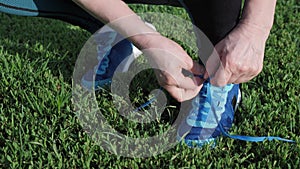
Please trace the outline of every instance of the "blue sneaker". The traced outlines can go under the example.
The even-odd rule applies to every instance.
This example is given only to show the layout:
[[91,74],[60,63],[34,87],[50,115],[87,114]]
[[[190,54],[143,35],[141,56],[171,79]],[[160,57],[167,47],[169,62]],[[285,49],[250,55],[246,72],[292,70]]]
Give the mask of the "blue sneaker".
[[185,144],[186,144],[190,147],[202,147],[203,145],[210,144],[215,145],[216,138],[222,135],[222,130],[228,131],[232,126],[233,121],[234,117],[234,113],[241,99],[241,94],[239,84],[229,84],[224,87],[217,87],[210,84],[209,81],[206,81],[198,95],[192,101],[191,109],[186,119],[182,123],[179,127],[178,132],[178,139],[181,140],[183,139]]
[[111,29],[104,32],[95,34],[95,41],[97,45],[97,58],[99,62],[93,69],[88,70],[86,74],[85,73],[81,80],[81,84],[87,89],[90,90],[94,89],[95,90],[100,89],[100,88],[110,84],[113,76],[117,68],[122,72],[126,72],[132,62],[137,56],[141,54],[141,53],[138,49],[134,47],[132,43],[126,39],[123,39],[120,34],[119,34]]
[[[113,76],[117,68],[121,72],[127,72],[131,64],[136,58],[142,54],[142,51],[135,47],[131,42],[124,38],[114,30],[108,27],[104,27],[102,32],[96,32],[94,38],[97,45],[97,58],[99,63],[93,69],[89,70],[82,78],[81,83],[86,89],[91,90],[96,90],[101,88],[110,84]],[[155,30],[157,29],[151,23],[145,22],[146,25]]]

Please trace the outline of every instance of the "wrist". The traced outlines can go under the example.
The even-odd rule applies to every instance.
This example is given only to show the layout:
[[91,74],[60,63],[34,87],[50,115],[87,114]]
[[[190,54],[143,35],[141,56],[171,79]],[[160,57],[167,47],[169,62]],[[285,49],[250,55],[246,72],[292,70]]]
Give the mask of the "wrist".
[[243,19],[239,21],[238,26],[239,27],[243,30],[243,32],[249,35],[248,39],[253,37],[255,38],[259,37],[265,40],[267,40],[268,37],[270,33],[271,29],[271,27],[267,27],[248,21]]
[[261,24],[258,22],[256,22],[250,19],[244,18],[242,18],[239,22],[239,24],[242,24],[247,25],[256,29],[262,30],[261,31],[266,33],[269,34],[272,28],[273,22],[268,24]]
[[242,24],[246,24],[252,26],[250,27],[255,27],[262,30],[262,31],[267,32],[269,33],[273,25],[275,12],[276,4],[276,0],[246,0],[245,3],[242,15],[241,22]]
[[149,44],[155,37],[160,36],[160,33],[156,31],[155,27],[152,25],[142,20],[139,16],[134,14],[134,15],[125,16],[114,21],[109,23],[109,26],[113,27],[117,32],[128,38],[137,48],[142,49],[149,48]]
[[154,47],[153,42],[156,43],[154,42],[158,43],[156,42],[158,41],[154,40],[161,36],[158,32],[150,32],[152,33],[147,33],[139,34],[129,37],[129,40],[138,48],[142,50],[145,49],[152,48]]

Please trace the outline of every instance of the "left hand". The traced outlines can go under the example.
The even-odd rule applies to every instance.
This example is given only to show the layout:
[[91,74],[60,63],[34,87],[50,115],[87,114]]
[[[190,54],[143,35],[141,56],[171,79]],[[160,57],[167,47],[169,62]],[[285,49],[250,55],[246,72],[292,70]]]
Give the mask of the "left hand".
[[270,32],[261,28],[256,25],[252,25],[247,23],[239,23],[236,28],[215,46],[215,49],[218,54],[209,58],[206,65],[212,84],[218,86],[224,86],[230,83],[239,83],[246,82],[252,79],[256,76],[262,71],[263,65],[264,53],[266,40]]

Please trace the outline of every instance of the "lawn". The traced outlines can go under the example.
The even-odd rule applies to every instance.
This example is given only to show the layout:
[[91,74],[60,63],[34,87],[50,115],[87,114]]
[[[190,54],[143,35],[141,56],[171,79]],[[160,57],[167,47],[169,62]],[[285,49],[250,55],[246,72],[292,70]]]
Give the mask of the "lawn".
[[[72,77],[77,58],[83,46],[92,34],[80,28],[57,20],[29,17],[22,17],[0,13],[0,79],[0,168],[273,168],[298,168],[300,164],[300,33],[300,2],[296,0],[278,0],[274,25],[267,43],[263,71],[254,79],[242,85],[243,93],[243,101],[236,114],[234,125],[230,131],[231,134],[258,136],[278,136],[294,140],[299,143],[294,144],[277,141],[268,141],[257,143],[245,142],[223,137],[219,139],[216,147],[212,150],[207,146],[200,149],[194,149],[178,145],[163,153],[145,158],[120,157],[107,151],[97,144],[84,129],[76,115],[72,101]],[[96,96],[100,108],[107,119],[114,128],[124,132],[129,136],[147,136],[164,132],[175,118],[178,113],[179,104],[170,98],[163,117],[153,123],[149,123],[144,126],[120,118],[111,98],[109,91],[100,91]],[[146,101],[147,97],[143,94],[157,86],[152,71],[145,71],[137,76],[130,95],[132,102],[139,105]],[[186,12],[181,8],[145,5],[131,5],[132,9],[138,12],[154,12],[169,13],[183,18],[188,19]]]

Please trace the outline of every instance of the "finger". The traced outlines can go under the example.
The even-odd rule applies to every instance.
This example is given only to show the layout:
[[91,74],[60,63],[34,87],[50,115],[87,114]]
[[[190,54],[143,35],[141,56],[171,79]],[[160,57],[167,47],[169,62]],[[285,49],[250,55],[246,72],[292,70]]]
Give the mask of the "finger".
[[201,84],[199,78],[197,82],[196,78],[193,75],[189,74],[186,77],[186,73],[180,72],[178,71],[170,73],[166,71],[155,71],[157,72],[156,75],[161,86],[175,86],[179,88],[188,89],[196,89]]
[[193,65],[192,66],[189,70],[195,75],[204,75],[206,72],[205,66],[203,65],[201,65],[195,61],[193,61]]
[[203,79],[206,80],[210,77],[208,72],[207,71],[204,75]]
[[181,71],[167,72],[166,73],[166,79],[165,81],[167,85],[173,86],[177,86],[178,88],[189,89],[195,90],[195,89],[200,87],[198,86],[204,82],[199,78],[195,78],[194,75],[194,74],[199,75],[204,74],[205,70],[205,68],[196,62],[192,60],[193,59],[186,54],[180,57],[180,59],[176,60],[174,66],[176,66],[176,64]]
[[194,75],[192,76],[188,76],[188,77],[181,73],[176,76],[176,79],[177,85],[175,85],[179,88],[194,90],[197,88],[199,88],[199,86],[203,83],[204,79],[203,78],[195,77]]
[[188,71],[192,75],[199,75],[203,76],[205,74],[206,70],[205,66],[201,64],[200,64],[196,61],[192,60],[192,58],[191,58],[187,55],[182,57],[184,64],[180,64],[184,70]]
[[201,75],[201,77],[196,76],[194,77],[193,77],[196,82],[198,86],[203,84],[203,83],[208,79],[204,78],[205,77]]
[[206,74],[206,69],[204,65],[200,64],[196,61],[193,61],[193,65],[190,66],[190,65],[183,66],[183,72],[182,70],[183,74],[184,74],[188,76],[204,76],[205,72]]
[[177,81],[179,85],[177,86],[180,88],[190,89],[194,89],[204,82],[204,76],[206,72],[205,66],[201,65],[195,61],[194,60],[192,65],[186,64],[188,65],[184,66],[182,72],[176,76]]
[[213,77],[214,75],[217,71],[221,64],[221,59],[220,61],[221,56],[218,54],[220,53],[216,51],[219,49],[214,49],[214,51],[212,53],[209,57],[206,63],[205,68],[206,66],[206,70],[207,72],[206,77]]
[[197,83],[198,84],[202,84],[207,78],[208,80],[208,72],[206,70],[205,66],[200,64],[196,62],[195,63],[195,64],[193,68],[191,70],[194,76]]
[[176,87],[177,86],[163,86],[169,93],[173,98],[179,102],[181,102],[192,99],[193,98],[198,94],[202,86],[201,84],[201,87],[199,89],[195,90],[188,90]]
[[214,85],[217,86],[224,86],[228,84],[230,79],[232,75],[232,73],[226,69],[221,65],[213,77],[212,77],[210,82]]
[[250,76],[248,75],[244,75],[240,77],[235,79],[229,80],[232,82],[230,83],[235,83],[235,84],[247,82],[254,78],[255,77],[257,76],[254,75]]
[[241,80],[242,76],[232,75],[230,79],[228,80],[227,84],[232,83],[237,83],[239,80],[240,78]]

